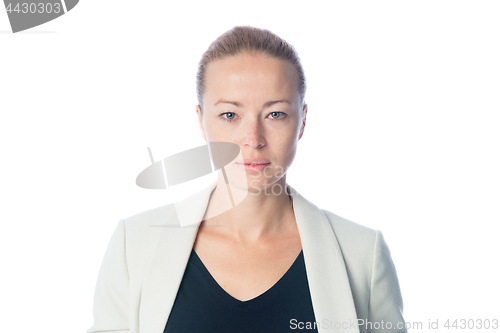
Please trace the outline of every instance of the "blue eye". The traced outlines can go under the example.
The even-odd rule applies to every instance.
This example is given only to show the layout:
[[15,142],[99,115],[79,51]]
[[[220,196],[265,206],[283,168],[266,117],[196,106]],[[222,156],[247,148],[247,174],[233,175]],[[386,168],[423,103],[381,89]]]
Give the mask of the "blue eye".
[[235,113],[231,112],[225,112],[220,114],[224,120],[230,122],[235,119],[236,115]]
[[285,113],[281,112],[271,112],[270,114],[272,119],[279,119],[281,114],[285,115]]

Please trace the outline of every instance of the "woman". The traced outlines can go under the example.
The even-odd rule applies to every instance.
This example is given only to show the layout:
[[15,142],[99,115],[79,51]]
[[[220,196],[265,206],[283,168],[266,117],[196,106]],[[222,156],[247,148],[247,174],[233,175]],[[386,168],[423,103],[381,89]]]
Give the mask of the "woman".
[[86,332],[139,332],[144,333],[205,332],[287,332],[302,328],[312,332],[370,332],[379,331],[406,332],[402,315],[402,301],[395,269],[381,233],[346,220],[328,211],[317,208],[286,183],[286,172],[293,160],[306,123],[307,106],[304,102],[305,78],[299,59],[293,47],[270,31],[249,27],[235,27],[218,38],[205,53],[200,63],[197,79],[199,104],[196,108],[202,136],[207,142],[228,142],[238,145],[240,152],[237,158],[220,170],[218,180],[206,189],[177,204],[170,204],[121,220],[111,240],[101,267],[96,288],[94,310],[94,325]]

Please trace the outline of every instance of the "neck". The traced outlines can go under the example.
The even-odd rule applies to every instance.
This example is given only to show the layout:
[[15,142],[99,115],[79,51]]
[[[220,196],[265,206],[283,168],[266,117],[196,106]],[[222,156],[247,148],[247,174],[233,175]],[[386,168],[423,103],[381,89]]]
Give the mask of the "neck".
[[235,240],[242,243],[253,243],[269,239],[293,229],[295,226],[295,221],[292,202],[287,190],[285,175],[277,183],[273,184],[273,188],[278,190],[271,191],[271,187],[263,188],[258,191],[247,192],[247,189],[242,189],[233,184],[226,184],[224,179],[219,178],[217,185],[211,196],[208,209],[217,210],[215,207],[227,207],[231,196],[236,205],[223,213],[208,218],[205,223],[208,225],[224,227],[216,230],[224,233]]

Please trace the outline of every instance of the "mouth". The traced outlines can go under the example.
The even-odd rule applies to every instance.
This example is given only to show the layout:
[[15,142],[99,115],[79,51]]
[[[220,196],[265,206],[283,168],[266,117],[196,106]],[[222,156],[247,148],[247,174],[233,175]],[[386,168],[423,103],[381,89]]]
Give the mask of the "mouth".
[[243,160],[239,160],[236,164],[253,166],[260,165],[267,165],[271,163],[269,160],[262,158],[244,158]]
[[238,163],[238,162],[235,164],[244,165],[252,166],[259,165],[267,165],[271,163]]
[[261,159],[261,160],[256,161],[256,160],[249,161],[251,160],[247,160],[236,162],[236,165],[243,170],[249,173],[259,173],[263,171],[271,165],[271,161]]

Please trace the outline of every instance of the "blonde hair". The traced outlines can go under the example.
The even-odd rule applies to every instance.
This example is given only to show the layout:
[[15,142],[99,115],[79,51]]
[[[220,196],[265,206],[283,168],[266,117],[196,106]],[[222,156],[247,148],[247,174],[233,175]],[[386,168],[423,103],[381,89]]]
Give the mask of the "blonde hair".
[[197,90],[197,98],[201,109],[203,109],[202,102],[202,97],[205,91],[205,80],[206,68],[212,61],[219,60],[239,54],[243,52],[256,53],[261,53],[272,57],[290,62],[296,69],[298,76],[298,90],[301,99],[302,109],[306,106],[304,102],[306,87],[306,81],[303,69],[298,54],[293,46],[275,34],[268,30],[247,26],[235,26],[217,38],[208,48],[203,55],[199,63],[196,80]]

